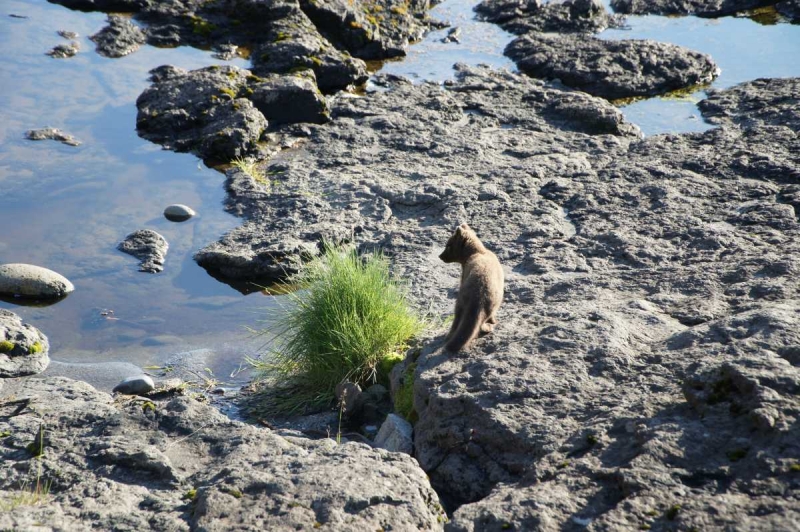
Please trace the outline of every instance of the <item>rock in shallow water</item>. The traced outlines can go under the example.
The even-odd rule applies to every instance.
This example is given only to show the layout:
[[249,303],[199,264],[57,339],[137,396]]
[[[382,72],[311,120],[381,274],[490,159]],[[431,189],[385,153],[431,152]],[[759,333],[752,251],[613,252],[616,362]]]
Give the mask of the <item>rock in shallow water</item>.
[[71,135],[63,132],[56,128],[41,128],[43,129],[28,130],[25,137],[29,140],[33,140],[37,141],[42,140],[56,140],[70,146],[80,146],[81,142]]
[[118,246],[119,250],[135,257],[141,260],[139,271],[154,273],[162,271],[167,251],[168,251],[168,244],[164,237],[154,231],[145,229],[136,231],[127,236]]
[[167,207],[164,211],[164,216],[169,220],[175,222],[182,222],[188,220],[197,214],[192,208],[182,204],[174,204]]
[[111,390],[116,393],[127,395],[138,395],[147,394],[155,388],[155,384],[151,377],[144,375],[126,378]]
[[96,50],[100,55],[111,58],[119,58],[125,56],[138,50],[140,46],[146,42],[146,37],[142,30],[132,23],[130,19],[117,15],[110,15],[108,18],[108,25],[98,32],[89,38],[96,43]]
[[57,299],[65,296],[74,290],[74,285],[67,279],[61,275],[49,269],[33,265],[17,263],[0,265],[0,295],[19,296],[30,298]]
[[0,378],[20,377],[39,373],[45,370],[49,363],[48,353],[49,349],[49,343],[47,337],[36,328],[28,324],[23,324],[20,317],[8,310],[0,309]]

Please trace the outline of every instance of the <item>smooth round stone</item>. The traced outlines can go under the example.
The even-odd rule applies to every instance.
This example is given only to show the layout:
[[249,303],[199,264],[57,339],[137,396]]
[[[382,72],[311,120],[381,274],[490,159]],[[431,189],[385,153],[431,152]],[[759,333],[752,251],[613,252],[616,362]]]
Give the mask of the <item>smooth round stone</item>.
[[151,392],[155,387],[154,381],[148,375],[139,375],[141,376],[130,377],[125,379],[121,382],[111,391],[127,395],[139,395]]
[[164,216],[169,220],[175,222],[181,222],[189,219],[196,215],[196,212],[191,208],[185,205],[179,204],[174,204],[167,207],[164,211]]
[[51,270],[38,266],[26,264],[2,264],[0,268],[0,294],[36,298],[61,298],[74,291],[74,285],[63,276]]

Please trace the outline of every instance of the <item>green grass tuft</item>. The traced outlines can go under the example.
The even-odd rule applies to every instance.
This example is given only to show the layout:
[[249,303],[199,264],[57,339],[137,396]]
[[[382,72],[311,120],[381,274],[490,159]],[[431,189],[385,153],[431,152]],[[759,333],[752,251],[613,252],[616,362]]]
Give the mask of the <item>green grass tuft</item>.
[[277,414],[289,414],[327,407],[333,399],[336,385],[346,379],[365,387],[386,377],[383,373],[392,367],[410,339],[424,329],[422,318],[409,305],[403,287],[390,276],[388,262],[380,253],[361,257],[353,250],[326,245],[323,254],[305,265],[289,282],[302,289],[287,296],[291,305],[266,321],[270,325],[263,333],[276,335],[273,351],[254,364],[261,374],[272,382],[273,386],[265,395],[266,408]]

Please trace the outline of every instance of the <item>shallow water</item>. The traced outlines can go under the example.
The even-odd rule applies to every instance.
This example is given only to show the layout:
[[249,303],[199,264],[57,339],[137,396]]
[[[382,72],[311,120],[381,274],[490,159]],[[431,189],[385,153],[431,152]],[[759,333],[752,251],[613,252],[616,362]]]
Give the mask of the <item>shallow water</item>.
[[[0,210],[0,262],[24,262],[48,267],[68,277],[76,286],[75,292],[54,306],[35,308],[0,302],[49,335],[52,359],[67,362],[125,361],[139,366],[160,365],[170,353],[207,346],[221,353],[209,362],[215,375],[227,377],[242,361],[227,346],[240,344],[242,354],[251,354],[253,344],[243,326],[256,325],[260,309],[272,301],[258,292],[247,297],[211,277],[192,260],[192,254],[241,222],[222,210],[224,175],[204,166],[194,155],[172,153],[138,137],[135,130],[135,99],[148,86],[147,71],[166,62],[188,69],[220,62],[206,52],[189,48],[161,49],[146,47],[124,58],[108,59],[97,55],[88,37],[104,26],[105,14],[74,12],[51,4],[13,0],[3,2],[0,23],[0,167],[3,206]],[[116,250],[116,245],[132,230],[151,228],[164,235],[170,245],[163,274],[137,272],[138,260]],[[54,141],[28,141],[23,136],[27,129],[55,126],[77,137],[84,144],[74,148]],[[52,47],[66,41],[55,33],[61,29],[79,32],[81,51],[71,59],[54,59],[44,54]],[[172,203],[184,203],[194,208],[200,215],[185,223],[171,223],[162,217],[163,208]],[[10,13],[29,17],[12,19]]]

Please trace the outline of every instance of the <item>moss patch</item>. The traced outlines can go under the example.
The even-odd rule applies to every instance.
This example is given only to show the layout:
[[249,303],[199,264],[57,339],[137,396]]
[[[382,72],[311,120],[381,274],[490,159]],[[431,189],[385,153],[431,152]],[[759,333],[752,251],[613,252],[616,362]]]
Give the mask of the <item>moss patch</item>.
[[6,353],[10,352],[14,349],[15,345],[14,343],[7,340],[3,340],[5,341],[0,341],[0,353]]
[[413,400],[414,394],[413,387],[416,364],[410,364],[406,369],[403,378],[403,385],[395,392],[394,405],[395,411],[404,418],[413,424],[418,420],[418,416],[414,408]]

